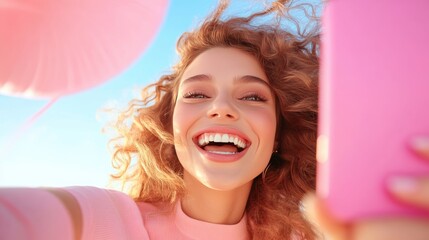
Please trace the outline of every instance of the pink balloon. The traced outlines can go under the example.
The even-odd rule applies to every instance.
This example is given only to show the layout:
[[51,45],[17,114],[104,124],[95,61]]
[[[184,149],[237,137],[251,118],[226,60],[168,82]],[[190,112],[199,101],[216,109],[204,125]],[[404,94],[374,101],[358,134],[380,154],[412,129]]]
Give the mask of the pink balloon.
[[166,13],[168,0],[151,1],[147,0],[87,0],[83,1],[69,0],[0,0],[0,94],[34,98],[51,98],[73,93],[95,86],[108,80],[123,70],[139,57],[154,37]]

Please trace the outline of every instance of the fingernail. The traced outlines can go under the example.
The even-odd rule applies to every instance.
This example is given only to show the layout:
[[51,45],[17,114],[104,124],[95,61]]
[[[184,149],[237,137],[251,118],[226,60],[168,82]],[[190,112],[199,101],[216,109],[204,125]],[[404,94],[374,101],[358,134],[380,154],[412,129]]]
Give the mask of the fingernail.
[[418,183],[416,179],[408,177],[400,177],[396,176],[396,177],[389,178],[387,182],[387,185],[389,189],[390,190],[397,193],[409,193],[414,192],[418,190]]
[[427,137],[415,137],[411,139],[410,144],[412,148],[420,150],[423,149],[429,149],[429,138]]

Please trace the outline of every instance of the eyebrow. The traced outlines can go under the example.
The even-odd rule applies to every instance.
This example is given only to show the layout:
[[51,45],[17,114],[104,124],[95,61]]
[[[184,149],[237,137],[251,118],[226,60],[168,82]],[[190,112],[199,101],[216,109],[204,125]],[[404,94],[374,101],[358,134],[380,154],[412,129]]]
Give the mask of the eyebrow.
[[209,81],[213,78],[211,76],[204,74],[197,74],[199,75],[195,75],[185,79],[185,80],[182,81],[182,84],[187,83],[203,81]]
[[250,83],[250,82],[263,84],[264,85],[271,89],[271,88],[268,82],[267,81],[255,76],[251,75],[245,75],[239,78],[235,78],[234,81],[236,83]]
[[[269,88],[271,88],[269,84],[266,80],[264,80],[261,78],[251,75],[245,75],[243,76],[234,78],[234,83],[252,83],[250,82],[262,84],[268,87]],[[198,74],[185,79],[185,80],[182,81],[182,84],[193,82],[208,81],[212,81],[212,77],[210,75],[202,74]]]

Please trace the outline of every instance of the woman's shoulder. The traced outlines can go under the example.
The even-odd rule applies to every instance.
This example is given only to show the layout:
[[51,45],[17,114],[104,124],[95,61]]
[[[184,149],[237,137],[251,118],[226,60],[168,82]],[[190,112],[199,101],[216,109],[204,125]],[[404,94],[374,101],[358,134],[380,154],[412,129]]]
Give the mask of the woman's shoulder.
[[142,201],[136,201],[136,204],[143,218],[148,217],[160,215],[166,215],[171,214],[174,209],[175,204],[163,203],[154,203]]
[[80,186],[78,187],[70,187],[64,188],[69,192],[77,199],[81,208],[87,219],[99,218],[99,219],[108,217],[106,215],[112,214],[121,215],[116,218],[119,219],[138,219],[139,224],[145,225],[146,220],[160,220],[166,217],[169,218],[174,208],[174,204],[162,203],[154,203],[141,201],[132,199],[131,197],[124,193],[116,190],[93,187],[84,187]]
[[107,201],[116,202],[120,201],[121,202],[128,202],[130,203],[134,201],[126,194],[122,192],[116,190],[96,187],[92,186],[73,186],[69,187],[54,189],[54,191],[59,190],[64,190],[70,193],[77,199],[83,201],[88,201],[92,202],[98,200],[106,202]]
[[[51,188],[7,188],[0,189],[0,212],[5,213],[0,216],[0,239],[27,239],[23,236],[31,235],[36,239],[61,239],[53,236],[59,236],[63,239],[72,239],[66,237],[79,236],[83,239],[148,239],[147,232],[143,224],[139,209],[133,199],[121,192],[113,190],[86,186],[79,186],[75,187]],[[52,223],[60,227],[53,228],[43,226],[52,226]]]

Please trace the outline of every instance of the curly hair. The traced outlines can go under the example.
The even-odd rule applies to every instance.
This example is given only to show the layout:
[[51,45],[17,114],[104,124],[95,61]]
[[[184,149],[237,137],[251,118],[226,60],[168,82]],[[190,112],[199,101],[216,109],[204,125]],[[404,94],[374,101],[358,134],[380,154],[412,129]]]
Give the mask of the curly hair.
[[[277,132],[278,152],[273,154],[267,169],[254,180],[246,208],[248,230],[253,239],[286,239],[292,235],[298,235],[303,239],[314,239],[315,234],[311,225],[301,215],[300,200],[307,191],[314,190],[316,166],[315,154],[317,119],[319,50],[320,34],[318,20],[311,5],[301,4],[295,6],[292,2],[285,0],[278,0],[262,11],[254,13],[247,17],[237,17],[227,18],[223,17],[229,1],[221,1],[217,8],[197,29],[183,34],[178,41],[177,48],[180,60],[173,68],[171,74],[164,75],[158,81],[142,89],[142,98],[132,100],[127,110],[121,113],[115,126],[120,136],[112,140],[114,144],[113,165],[117,171],[113,178],[122,182],[122,188],[137,200],[155,203],[174,203],[184,195],[183,169],[175,154],[172,130],[172,119],[179,81],[187,66],[201,53],[213,47],[229,47],[239,49],[253,55],[263,67],[275,95],[278,120]],[[314,23],[310,29],[300,29],[290,12],[298,8],[305,11]],[[255,20],[274,15],[270,24],[255,24]],[[293,33],[284,29],[285,20],[296,24],[296,28]]]

